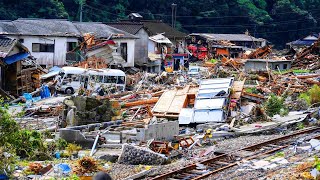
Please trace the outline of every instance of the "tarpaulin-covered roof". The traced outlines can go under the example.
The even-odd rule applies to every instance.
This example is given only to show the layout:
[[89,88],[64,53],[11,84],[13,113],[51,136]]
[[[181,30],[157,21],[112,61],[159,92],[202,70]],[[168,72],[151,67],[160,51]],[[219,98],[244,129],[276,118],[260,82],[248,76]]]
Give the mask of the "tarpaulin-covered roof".
[[8,56],[5,58],[4,57],[4,62],[7,64],[11,64],[21,60],[28,57],[29,55],[29,53],[23,52],[15,54],[14,55]]

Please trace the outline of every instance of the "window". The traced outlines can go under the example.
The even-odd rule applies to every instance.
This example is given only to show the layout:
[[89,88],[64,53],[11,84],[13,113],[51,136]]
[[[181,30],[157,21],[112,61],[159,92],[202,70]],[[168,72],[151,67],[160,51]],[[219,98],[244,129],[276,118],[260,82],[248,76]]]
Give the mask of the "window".
[[90,81],[92,82],[96,82],[96,76],[94,75],[90,75]]
[[127,43],[121,43],[120,46],[120,52],[123,59],[127,62]]
[[24,39],[19,39],[20,44],[21,43],[24,43]]
[[117,81],[117,76],[105,76],[104,79],[104,83],[116,83]]
[[98,81],[99,83],[103,83],[103,76],[98,76]]
[[287,64],[283,64],[283,68],[284,70],[287,69]]
[[35,52],[54,52],[54,44],[44,44],[36,43],[32,43],[32,51]]
[[117,84],[124,84],[125,82],[125,77],[123,76],[118,76],[118,79]]
[[76,48],[77,44],[76,42],[67,42],[67,52],[74,50]]

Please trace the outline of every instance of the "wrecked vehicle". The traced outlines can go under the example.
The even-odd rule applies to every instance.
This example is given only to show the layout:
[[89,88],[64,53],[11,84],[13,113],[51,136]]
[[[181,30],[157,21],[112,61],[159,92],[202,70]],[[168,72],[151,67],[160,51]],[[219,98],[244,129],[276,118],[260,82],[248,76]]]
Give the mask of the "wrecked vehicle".
[[125,90],[126,78],[125,74],[123,71],[115,69],[88,69],[76,67],[63,67],[60,71],[58,76],[56,78],[58,81],[56,88],[59,91],[63,92],[67,94],[72,94],[76,91],[82,88],[89,90],[95,90],[103,85],[105,86],[110,85],[115,85],[118,90],[123,91]]

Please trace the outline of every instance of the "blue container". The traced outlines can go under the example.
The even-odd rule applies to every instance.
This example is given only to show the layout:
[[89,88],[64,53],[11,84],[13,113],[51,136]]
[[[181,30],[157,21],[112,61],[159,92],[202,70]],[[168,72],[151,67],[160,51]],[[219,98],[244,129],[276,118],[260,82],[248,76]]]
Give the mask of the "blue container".
[[58,159],[60,159],[61,154],[59,153],[61,152],[56,152],[55,154],[55,158]]

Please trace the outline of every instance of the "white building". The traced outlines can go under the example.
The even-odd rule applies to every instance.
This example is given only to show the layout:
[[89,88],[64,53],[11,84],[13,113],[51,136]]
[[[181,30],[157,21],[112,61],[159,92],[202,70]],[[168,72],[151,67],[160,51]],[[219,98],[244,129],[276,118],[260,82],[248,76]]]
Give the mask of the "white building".
[[94,36],[98,38],[109,38],[113,34],[120,34],[124,35],[114,39],[113,40],[119,44],[119,50],[117,50],[122,56],[122,57],[126,62],[121,66],[126,67],[134,67],[134,48],[135,40],[137,37],[128,33],[100,23],[74,23],[67,20],[47,19],[19,19],[14,21],[0,21],[0,35],[5,35],[10,38],[19,39],[19,41],[31,51],[31,55],[37,59],[38,64],[45,66],[62,66],[67,64],[67,62],[80,61],[80,54],[73,51],[78,45],[80,38],[84,33],[93,33]]
[[69,51],[78,44],[78,39],[80,36],[79,32],[76,28],[71,22],[66,20],[44,19],[20,19],[13,21],[0,21],[0,34],[5,35],[11,38],[17,39],[25,46],[30,50],[31,55],[37,58],[37,62],[41,65],[50,66],[60,66],[65,65],[67,60],[76,60],[75,56],[67,53]]

